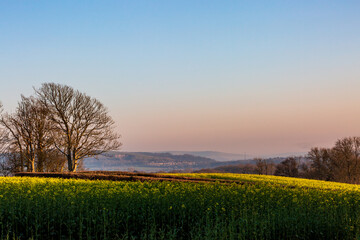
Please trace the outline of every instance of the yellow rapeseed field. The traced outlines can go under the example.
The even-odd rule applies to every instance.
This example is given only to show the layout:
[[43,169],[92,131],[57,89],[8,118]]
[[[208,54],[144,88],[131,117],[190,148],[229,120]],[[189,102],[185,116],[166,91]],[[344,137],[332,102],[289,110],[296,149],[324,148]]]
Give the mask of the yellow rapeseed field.
[[310,180],[268,176],[237,174],[180,174],[184,176],[204,178],[236,180],[234,183],[200,183],[178,182],[117,182],[111,181],[15,177],[0,177],[0,239],[181,239],[358,239],[360,235],[360,188],[356,185]]

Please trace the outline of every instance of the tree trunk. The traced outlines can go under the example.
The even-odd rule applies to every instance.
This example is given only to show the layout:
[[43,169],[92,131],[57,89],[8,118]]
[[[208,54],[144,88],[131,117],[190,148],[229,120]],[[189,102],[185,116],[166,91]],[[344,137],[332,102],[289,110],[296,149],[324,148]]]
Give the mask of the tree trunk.
[[31,172],[35,172],[35,161],[31,161]]
[[44,165],[45,159],[44,155],[42,151],[38,151],[37,156],[37,171],[39,172],[43,172],[44,170]]
[[24,164],[23,157],[24,156],[20,155],[20,171],[23,172],[24,172]]
[[67,155],[68,165],[68,170],[69,172],[73,172],[73,167],[71,154],[69,154]]
[[76,160],[74,160],[74,163],[73,172],[76,172],[78,164],[78,161]]

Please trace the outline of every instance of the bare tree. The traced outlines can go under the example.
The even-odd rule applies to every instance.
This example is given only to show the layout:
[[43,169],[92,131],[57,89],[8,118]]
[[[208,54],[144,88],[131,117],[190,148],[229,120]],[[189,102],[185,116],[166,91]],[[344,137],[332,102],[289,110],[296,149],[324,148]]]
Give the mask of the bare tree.
[[17,113],[11,115],[7,114],[3,115],[1,119],[1,123],[6,129],[8,133],[8,141],[7,145],[6,150],[12,162],[16,160],[18,161],[19,169],[21,171],[23,171],[25,166],[28,171],[36,171],[34,166],[35,162],[35,156],[34,143],[31,132],[29,132],[30,127],[25,124],[30,123],[29,119],[25,120],[24,118],[28,117],[21,114]]
[[[0,123],[0,173],[5,176],[9,175],[9,171],[7,167],[7,158],[5,157],[5,153],[7,152],[4,151],[5,147],[7,141],[6,140],[7,135]],[[0,103],[0,120],[2,115],[3,110],[3,106],[1,102]]]
[[266,159],[259,158],[255,158],[256,166],[256,170],[255,168],[256,173],[261,174],[270,175],[274,174],[275,168],[275,164],[272,162]]
[[24,166],[21,160],[22,160],[20,154],[17,152],[6,152],[2,154],[2,160],[0,164],[0,170],[2,175],[7,176],[11,175],[12,173],[17,172],[23,171]]
[[108,110],[98,100],[76,90],[68,86],[54,83],[43,83],[40,89],[35,89],[37,95],[44,106],[51,111],[50,118],[54,125],[54,133],[58,134],[54,143],[56,148],[66,157],[68,164],[68,170],[72,172],[76,171],[80,160],[90,156],[94,156],[107,151],[117,149],[122,145],[119,141],[119,135],[114,132],[114,122],[108,113]]
[[337,140],[334,147],[330,149],[322,148],[312,148],[308,155],[308,160],[309,158],[311,163],[308,173],[309,177],[317,179],[335,181],[339,182],[354,183],[360,183],[360,137],[349,137]]
[[360,183],[360,137],[348,137],[346,138],[340,139],[336,142],[334,147],[332,149],[332,162],[334,169],[335,180],[343,182],[352,183]]
[[289,157],[287,158],[276,166],[276,169],[274,174],[278,176],[294,177],[298,177],[299,175],[299,159],[296,157]]
[[[6,141],[5,138],[6,140],[6,133],[2,127],[1,126],[0,124],[0,153],[3,153],[4,146]],[[1,115],[2,117],[3,110],[3,106],[1,102],[0,103],[0,117]],[[0,118],[1,120],[1,117]]]
[[308,171],[308,176],[315,179],[324,180],[331,181],[329,180],[334,180],[334,170],[332,154],[332,150],[327,148],[318,148],[316,147],[311,149],[307,156],[310,161],[310,168]]
[[59,151],[55,149],[51,149],[50,151],[46,151],[45,154],[46,157],[45,157],[43,165],[43,171],[48,172],[63,172],[67,160],[64,155],[59,152]]
[[34,140],[35,145],[36,165],[36,170],[39,172],[48,171],[48,166],[51,162],[56,160],[60,164],[64,164],[64,161],[54,155],[53,153],[55,150],[53,146],[55,134],[53,132],[53,127],[52,123],[49,119],[50,111],[37,99],[33,97],[28,98],[22,97],[22,103],[24,110],[28,112],[32,115],[32,119],[31,126],[33,133],[32,133]]
[[8,133],[8,142],[6,152],[7,159],[6,163],[11,170],[16,171],[23,171],[25,167],[27,171],[45,171],[49,162],[55,159],[50,157],[55,149],[53,149],[53,137],[51,121],[48,120],[49,111],[34,97],[28,97],[21,96],[21,101],[19,102],[15,113],[10,115],[8,114],[3,115],[0,121],[0,124],[4,126]]

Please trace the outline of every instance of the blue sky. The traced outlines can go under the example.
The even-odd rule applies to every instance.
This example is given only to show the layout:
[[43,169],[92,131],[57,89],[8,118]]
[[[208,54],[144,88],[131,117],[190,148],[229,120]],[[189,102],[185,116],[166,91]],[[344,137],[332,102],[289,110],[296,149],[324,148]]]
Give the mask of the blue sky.
[[136,151],[191,150],[215,150],[240,153],[248,152],[254,155],[308,151],[311,146],[328,146],[341,137],[359,135],[360,109],[359,81],[360,71],[360,4],[356,1],[0,1],[0,99],[7,111],[13,111],[21,94],[29,95],[44,82],[55,82],[69,85],[97,98],[107,106],[118,126],[118,131],[122,134],[123,150]]

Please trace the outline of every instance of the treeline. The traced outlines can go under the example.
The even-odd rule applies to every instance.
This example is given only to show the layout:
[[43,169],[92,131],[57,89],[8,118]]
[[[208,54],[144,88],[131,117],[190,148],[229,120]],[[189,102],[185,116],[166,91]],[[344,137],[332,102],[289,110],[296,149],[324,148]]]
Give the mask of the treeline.
[[203,169],[194,171],[198,173],[235,173],[254,174],[271,175],[313,179],[356,184],[360,184],[360,137],[347,137],[342,139],[337,140],[335,144],[332,148],[323,148],[315,147],[310,150],[306,156],[296,157],[289,157],[278,163],[274,163],[273,160],[258,158],[254,159],[255,164],[241,164],[222,166],[210,169]]
[[67,170],[68,171],[75,172],[81,165],[82,161],[85,157],[94,156],[110,150],[116,150],[122,144],[118,141],[119,137],[114,131],[114,122],[108,114],[106,107],[98,100],[68,86],[54,83],[43,83],[40,89],[35,89],[35,94],[29,97],[22,96],[14,113],[3,113],[1,104],[0,131],[0,145],[1,153],[0,170],[5,174],[22,171],[35,172],[54,172]]
[[[288,158],[275,167],[274,175],[282,176],[297,177],[321,180],[356,184],[360,184],[360,137],[347,137],[342,139],[337,140],[335,144],[332,148],[323,148],[315,147],[311,149],[305,157],[305,161],[301,162],[299,158],[294,157]],[[258,165],[257,163],[257,169],[260,169]]]
[[310,167],[306,170],[308,178],[313,178],[323,180],[359,184],[360,182],[360,137],[349,137],[338,140],[332,148],[312,148],[308,155],[310,162]]

